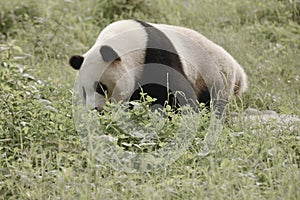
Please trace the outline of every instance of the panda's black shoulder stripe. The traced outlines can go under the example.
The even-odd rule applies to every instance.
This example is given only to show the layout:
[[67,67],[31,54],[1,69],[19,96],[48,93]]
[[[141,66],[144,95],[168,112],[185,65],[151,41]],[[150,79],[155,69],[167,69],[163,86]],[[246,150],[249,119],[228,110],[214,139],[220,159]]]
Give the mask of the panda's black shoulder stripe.
[[176,70],[180,73],[185,76],[185,73],[184,73],[182,64],[177,52],[174,46],[168,37],[161,31],[155,27],[150,24],[147,23],[139,20],[134,20],[139,23],[144,27],[147,34],[147,43],[145,59],[144,64],[148,64],[153,63],[162,64],[170,67]]

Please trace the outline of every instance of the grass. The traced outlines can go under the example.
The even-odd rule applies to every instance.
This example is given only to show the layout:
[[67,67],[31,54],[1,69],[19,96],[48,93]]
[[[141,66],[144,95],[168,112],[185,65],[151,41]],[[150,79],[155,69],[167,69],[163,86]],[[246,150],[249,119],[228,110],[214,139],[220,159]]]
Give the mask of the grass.
[[[263,124],[240,120],[235,123],[225,125],[215,148],[206,156],[198,156],[200,131],[189,148],[172,164],[159,170],[141,173],[116,170],[96,159],[90,149],[85,146],[75,126],[72,111],[72,92],[76,74],[68,65],[69,55],[83,53],[92,45],[101,29],[111,22],[119,19],[134,18],[154,22],[174,24],[193,28],[222,46],[232,54],[245,69],[249,78],[249,89],[242,99],[231,103],[230,109],[240,114],[241,120],[245,109],[249,107],[265,110],[273,110],[282,114],[300,115],[300,3],[295,0],[235,0],[227,1],[191,0],[187,1],[167,0],[143,1],[136,0],[120,1],[93,0],[83,3],[79,0],[67,1],[26,0],[0,1],[0,148],[0,199],[300,199],[300,168],[299,126],[288,125],[280,127],[275,121]],[[104,126],[109,128],[110,114],[105,114]],[[130,137],[125,134],[125,142],[130,143]]]

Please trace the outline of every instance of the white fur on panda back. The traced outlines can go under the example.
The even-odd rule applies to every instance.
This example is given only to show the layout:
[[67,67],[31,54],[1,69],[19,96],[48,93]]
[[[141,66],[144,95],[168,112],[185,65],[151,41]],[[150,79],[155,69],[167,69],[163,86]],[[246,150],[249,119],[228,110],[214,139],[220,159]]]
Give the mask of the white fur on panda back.
[[[172,41],[180,56],[185,56],[188,61],[196,62],[190,64],[197,66],[201,76],[208,75],[215,75],[215,71],[213,72],[202,68],[206,66],[212,68],[211,64],[214,63],[218,70],[224,74],[226,78],[226,85],[229,95],[236,94],[241,95],[247,88],[247,78],[245,73],[243,69],[236,61],[228,52],[218,45],[214,43],[201,34],[193,30],[187,28],[176,26],[161,24],[151,24],[156,27],[162,31],[172,39]],[[197,74],[183,59],[183,64],[184,70],[188,78],[190,77],[192,82],[197,81]],[[204,78],[206,83],[210,85],[209,81],[211,80],[211,76],[210,78]],[[190,40],[197,44],[197,45],[191,43]],[[178,34],[176,35],[171,32],[175,32]],[[210,61],[206,60],[201,59],[210,59]],[[240,87],[236,88],[236,85]]]

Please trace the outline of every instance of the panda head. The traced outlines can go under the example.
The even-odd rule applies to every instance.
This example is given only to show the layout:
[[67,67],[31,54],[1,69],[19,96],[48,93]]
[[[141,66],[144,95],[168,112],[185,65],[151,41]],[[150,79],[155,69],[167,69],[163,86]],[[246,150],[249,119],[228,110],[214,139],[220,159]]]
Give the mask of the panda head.
[[70,58],[69,63],[73,69],[78,70],[79,72],[76,85],[76,91],[79,95],[81,100],[83,100],[85,105],[87,109],[96,109],[99,111],[101,111],[107,99],[111,99],[112,98],[118,101],[126,99],[130,95],[130,91],[134,88],[135,80],[133,76],[134,72],[130,72],[128,65],[133,66],[136,64],[130,61],[135,60],[131,57],[136,53],[128,53],[131,55],[125,55],[121,57],[111,46],[107,45],[101,45],[92,47],[84,56],[79,55],[75,55]]

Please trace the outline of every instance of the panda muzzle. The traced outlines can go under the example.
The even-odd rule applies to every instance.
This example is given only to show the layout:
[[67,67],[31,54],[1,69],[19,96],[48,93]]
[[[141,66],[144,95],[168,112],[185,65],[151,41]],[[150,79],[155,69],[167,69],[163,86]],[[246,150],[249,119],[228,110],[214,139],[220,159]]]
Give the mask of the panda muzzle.
[[100,113],[98,114],[103,114],[104,112],[103,108],[101,107],[95,107],[94,110],[96,110]]

